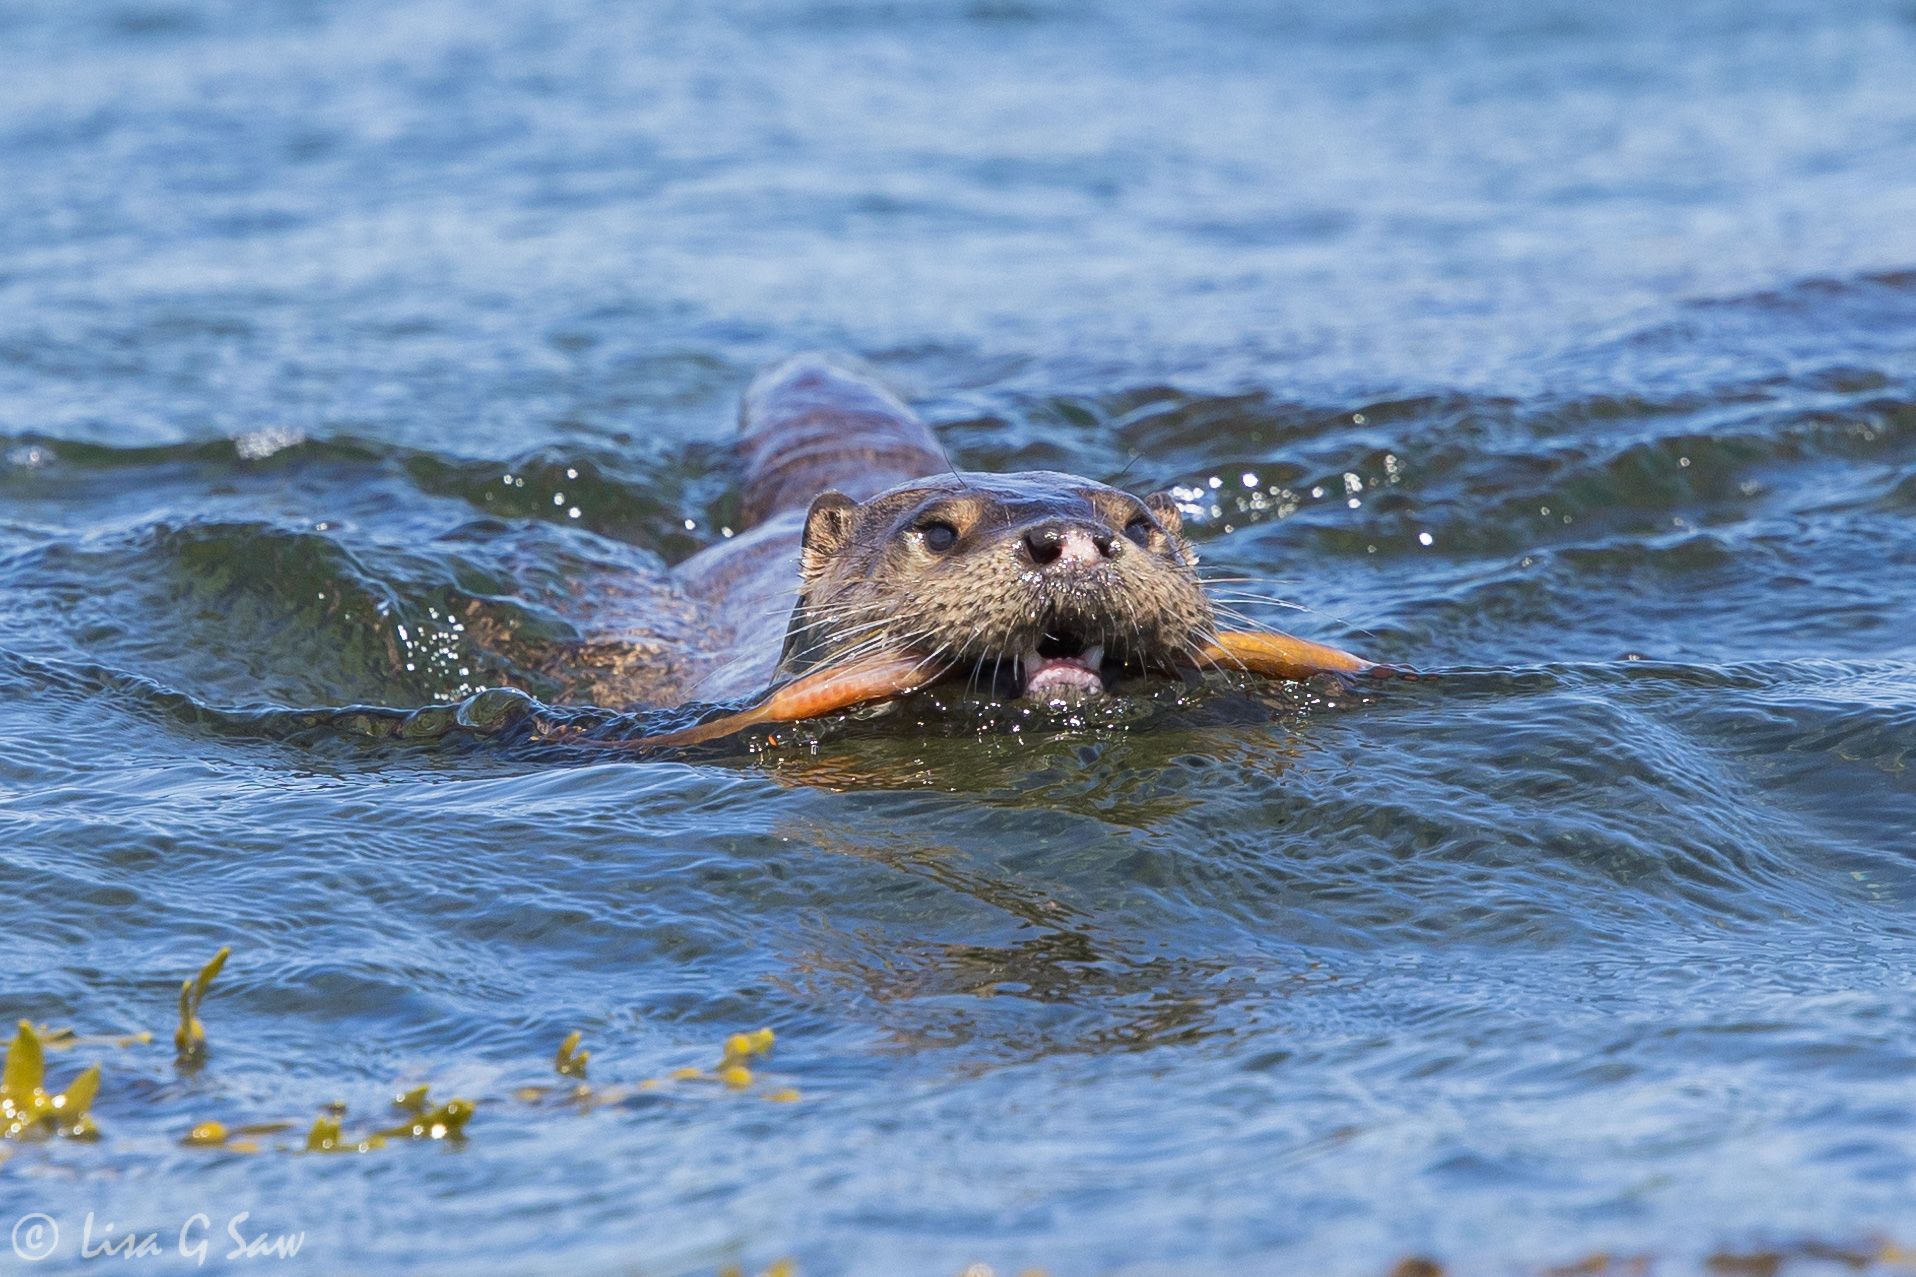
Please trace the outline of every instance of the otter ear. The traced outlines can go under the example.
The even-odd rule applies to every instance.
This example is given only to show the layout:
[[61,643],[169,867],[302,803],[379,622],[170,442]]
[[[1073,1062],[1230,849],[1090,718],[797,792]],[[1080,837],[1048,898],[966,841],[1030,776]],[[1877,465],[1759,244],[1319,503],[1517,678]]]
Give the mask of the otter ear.
[[830,558],[844,548],[851,538],[855,527],[858,504],[850,498],[836,491],[827,491],[814,499],[807,513],[801,544],[801,568],[803,575],[809,578],[821,571]]
[[1169,492],[1161,491],[1147,495],[1144,499],[1144,503],[1167,533],[1173,536],[1181,535],[1182,527],[1182,517],[1176,502]]

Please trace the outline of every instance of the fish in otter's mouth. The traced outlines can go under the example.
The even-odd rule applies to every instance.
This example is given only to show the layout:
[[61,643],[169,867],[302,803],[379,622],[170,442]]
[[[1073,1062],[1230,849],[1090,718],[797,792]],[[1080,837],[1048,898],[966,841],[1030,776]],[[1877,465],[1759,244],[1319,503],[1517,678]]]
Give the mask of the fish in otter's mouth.
[[1220,632],[1174,502],[1161,493],[1142,498],[1074,476],[1033,471],[1011,475],[949,474],[894,487],[860,503],[833,491],[816,498],[807,512],[800,554],[800,580],[773,688],[750,709],[623,744],[635,748],[678,746],[716,739],[755,725],[800,720],[913,691],[943,679],[967,679],[1001,693],[1049,702],[1101,696],[1122,676],[1233,669],[1286,679],[1383,671],[1347,653],[1273,632]]

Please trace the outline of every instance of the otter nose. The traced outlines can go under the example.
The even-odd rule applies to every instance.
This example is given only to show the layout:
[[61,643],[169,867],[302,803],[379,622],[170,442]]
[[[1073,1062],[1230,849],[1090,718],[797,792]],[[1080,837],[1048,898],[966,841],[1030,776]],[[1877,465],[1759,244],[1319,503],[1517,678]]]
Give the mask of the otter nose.
[[1025,552],[1033,563],[1043,567],[1058,562],[1092,564],[1112,555],[1114,544],[1114,536],[1101,530],[1089,530],[1075,525],[1046,523],[1027,530],[1022,538]]

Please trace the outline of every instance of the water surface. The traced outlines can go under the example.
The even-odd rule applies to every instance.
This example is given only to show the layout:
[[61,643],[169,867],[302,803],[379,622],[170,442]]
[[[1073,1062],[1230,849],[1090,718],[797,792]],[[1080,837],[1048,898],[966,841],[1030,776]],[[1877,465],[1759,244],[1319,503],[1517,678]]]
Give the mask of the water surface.
[[[1916,1176],[1916,12],[1905,3],[1123,4],[47,3],[0,11],[0,862],[8,904],[0,1013],[102,1033],[168,1028],[176,983],[223,943],[236,950],[206,1009],[212,1059],[183,1077],[164,1046],[55,1056],[55,1077],[102,1060],[101,1142],[18,1149],[0,1170],[0,1224],[42,1210],[74,1237],[85,1214],[169,1236],[196,1210],[305,1233],[304,1269],[697,1273],[791,1256],[811,1274],[952,1272],[1373,1274],[1418,1251],[1468,1272],[1521,1271],[1603,1249],[1693,1261],[1714,1247],[1910,1231]],[[532,747],[523,737],[340,707],[419,711],[510,681],[544,696],[535,654],[581,635],[727,526],[735,501],[724,449],[739,389],[762,362],[811,345],[858,351],[906,389],[967,467],[1049,467],[1185,491],[1206,565],[1309,610],[1247,605],[1266,621],[1448,676],[1359,698],[1214,690],[1124,721],[1073,725],[939,710],[824,729],[813,747],[644,763]],[[368,1124],[402,1083],[480,1101],[465,1142],[330,1158],[181,1148],[195,1121],[308,1120],[334,1098]],[[605,1086],[710,1064],[724,1035],[764,1024],[779,1044],[752,1094],[678,1085],[586,1112],[517,1098],[576,1027]]]

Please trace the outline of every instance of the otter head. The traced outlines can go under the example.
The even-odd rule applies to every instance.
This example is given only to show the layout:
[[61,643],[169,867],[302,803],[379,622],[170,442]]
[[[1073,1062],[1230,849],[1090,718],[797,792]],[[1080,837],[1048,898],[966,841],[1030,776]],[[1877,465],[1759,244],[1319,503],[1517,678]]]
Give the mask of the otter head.
[[1176,505],[1167,495],[1137,496],[1077,477],[1048,471],[1007,475],[951,474],[894,487],[860,503],[833,491],[817,497],[809,509],[803,537],[800,588],[779,668],[787,677],[879,652],[904,654],[975,675],[1025,695],[1045,699],[1098,693],[1120,671],[1169,671],[1189,659],[1214,633],[1214,616],[1195,571],[1196,553],[1184,538]]

